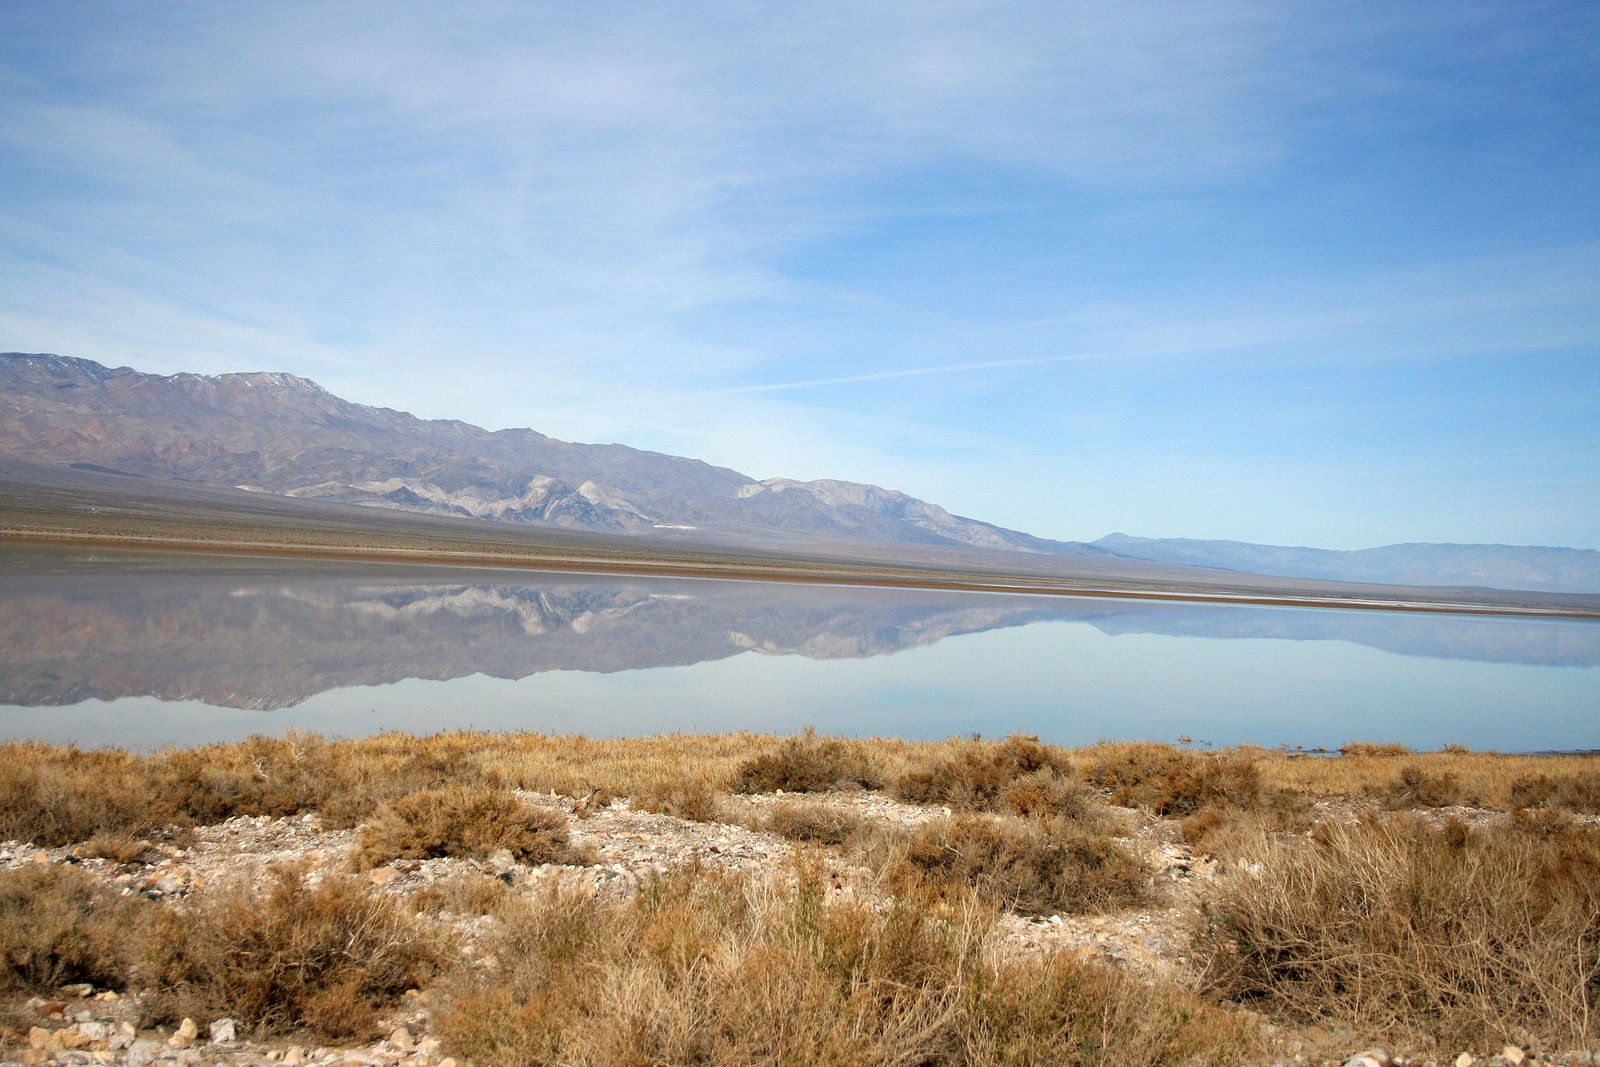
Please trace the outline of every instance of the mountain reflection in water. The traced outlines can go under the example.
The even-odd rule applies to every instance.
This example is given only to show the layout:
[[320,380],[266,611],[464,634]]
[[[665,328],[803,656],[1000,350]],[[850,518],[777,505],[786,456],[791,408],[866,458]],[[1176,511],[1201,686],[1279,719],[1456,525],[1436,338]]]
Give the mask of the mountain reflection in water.
[[1600,667],[1600,624],[1364,611],[1295,609],[831,587],[733,581],[644,578],[101,554],[97,557],[40,552],[7,554],[0,575],[0,704],[35,707],[140,696],[262,710],[292,707],[328,689],[382,685],[408,679],[446,680],[477,674],[512,680],[556,670],[608,673],[722,660],[748,651],[823,660],[880,656],[966,634],[1049,621],[1088,623],[1108,635],[1147,634],[1202,638],[1349,642],[1408,656],[1547,666]]

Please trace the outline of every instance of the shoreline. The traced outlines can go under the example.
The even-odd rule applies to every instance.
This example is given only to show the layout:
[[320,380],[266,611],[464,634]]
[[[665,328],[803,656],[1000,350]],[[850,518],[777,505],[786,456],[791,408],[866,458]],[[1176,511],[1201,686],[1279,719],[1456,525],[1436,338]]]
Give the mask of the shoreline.
[[869,564],[770,561],[632,557],[628,558],[560,552],[492,551],[488,545],[467,549],[415,548],[392,544],[371,547],[282,541],[99,534],[0,528],[0,551],[7,547],[101,549],[115,551],[469,567],[488,569],[779,582],[807,584],[1196,603],[1579,620],[1600,619],[1600,607],[1488,604],[1456,600],[1417,600],[1220,589],[1206,590],[1119,584],[1076,579],[882,567]]

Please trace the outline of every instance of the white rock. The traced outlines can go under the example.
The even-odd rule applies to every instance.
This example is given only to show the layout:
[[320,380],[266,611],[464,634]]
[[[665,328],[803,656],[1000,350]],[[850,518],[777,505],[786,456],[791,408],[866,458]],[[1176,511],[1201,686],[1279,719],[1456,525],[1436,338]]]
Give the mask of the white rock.
[[1522,1048],[1511,1045],[1507,1045],[1503,1049],[1501,1054],[1510,1067],[1521,1067],[1525,1060],[1526,1054]]
[[1470,1052],[1464,1051],[1454,1059],[1454,1067],[1472,1067],[1477,1062]]
[[231,1018],[223,1018],[211,1022],[208,1029],[209,1036],[212,1043],[231,1043],[237,1041],[236,1030],[237,1025],[235,1020]]
[[168,1039],[167,1043],[171,1048],[186,1049],[191,1046],[198,1035],[198,1026],[192,1018],[183,1018],[177,1031]]
[[413,1036],[407,1028],[401,1027],[396,1029],[389,1035],[388,1042],[391,1047],[397,1050],[404,1051],[411,1049],[414,1044]]

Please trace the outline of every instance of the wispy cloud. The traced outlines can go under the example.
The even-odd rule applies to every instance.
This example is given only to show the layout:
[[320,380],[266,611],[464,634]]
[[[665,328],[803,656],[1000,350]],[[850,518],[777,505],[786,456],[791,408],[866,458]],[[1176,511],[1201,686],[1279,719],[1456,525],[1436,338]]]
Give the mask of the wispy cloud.
[[[1025,454],[1066,479],[1120,446],[1131,454],[1186,418],[1184,403],[1229,368],[1376,368],[1418,359],[1519,359],[1525,351],[1587,351],[1596,344],[1595,103],[1588,75],[1600,32],[1584,5],[1432,4],[1351,8],[1346,5],[1001,3],[472,5],[300,3],[91,8],[25,0],[0,10],[0,323],[6,346],[54,348],[158,369],[274,367],[306,373],[366,400],[440,416],[691,451],[748,469],[905,481],[959,506],[998,492],[980,466]],[[1232,419],[1270,456],[1294,421],[1282,408]],[[1147,492],[1197,504],[1160,462],[1149,461]],[[1060,492],[1055,522],[1087,524]],[[1395,451],[1414,447],[1399,425],[1388,429]]]

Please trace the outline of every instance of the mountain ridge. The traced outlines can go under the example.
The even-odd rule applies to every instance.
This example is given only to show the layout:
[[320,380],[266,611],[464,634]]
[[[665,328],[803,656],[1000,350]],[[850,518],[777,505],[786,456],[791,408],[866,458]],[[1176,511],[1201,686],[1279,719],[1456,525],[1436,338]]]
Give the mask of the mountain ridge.
[[1600,593],[1600,553],[1595,550],[1491,545],[1412,544],[1348,551],[1175,538],[1153,539],[1114,533],[1090,543],[1051,540],[962,516],[894,489],[835,479],[755,478],[699,460],[613,444],[568,443],[525,427],[490,430],[459,420],[435,420],[342,399],[310,379],[283,372],[157,375],[53,353],[0,353],[0,459],[71,466],[82,470],[181,480],[336,503],[664,540],[711,537],[723,543],[762,548],[808,539],[830,543],[1012,553],[1027,557],[1141,561],[1265,576],[1398,585],[1469,587],[1566,593]]
[[1564,593],[1600,592],[1600,550],[1555,547],[1412,542],[1354,550],[1340,550],[1256,544],[1236,541],[1174,538],[1154,539],[1114,533],[1091,543],[1127,558],[1256,574],[1334,581],[1374,581],[1390,584],[1470,587],[1484,586]]
[[589,445],[561,441],[526,428],[491,431],[457,420],[424,420],[405,412],[355,404],[291,374],[254,372],[207,376],[184,373],[162,376],[49,354],[0,353],[0,456],[36,462],[79,463],[135,474],[181,478],[340,502],[648,536],[703,529],[758,539],[765,530],[913,544],[956,545],[1045,554],[1102,551],[1040,538],[959,516],[895,490],[835,480],[754,479],[725,467],[616,444]]

